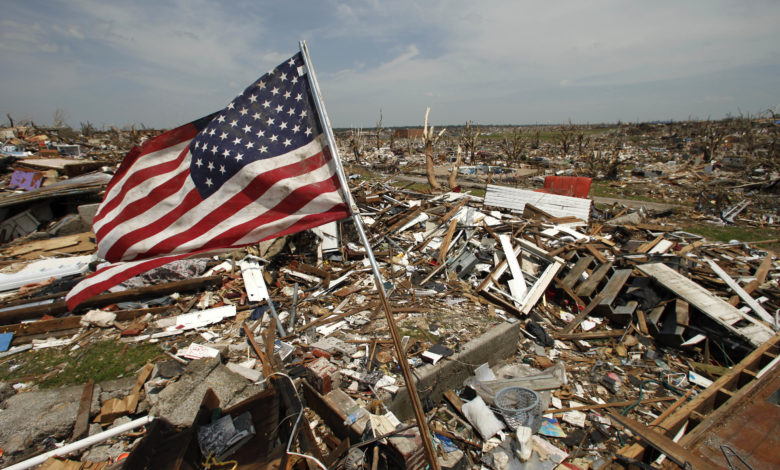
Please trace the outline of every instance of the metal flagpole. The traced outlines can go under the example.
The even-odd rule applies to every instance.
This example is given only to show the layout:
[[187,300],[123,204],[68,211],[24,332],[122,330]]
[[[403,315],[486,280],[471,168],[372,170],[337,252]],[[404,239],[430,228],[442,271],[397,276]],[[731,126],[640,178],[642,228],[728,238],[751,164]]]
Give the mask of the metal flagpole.
[[363,227],[361,218],[352,198],[344,172],[339,158],[338,149],[322,100],[317,80],[310,59],[305,41],[300,41],[300,49],[303,57],[315,103],[334,161],[343,196],[350,209],[355,226],[365,250],[373,271],[376,286],[381,300],[396,353],[410,397],[425,450],[426,456],[432,470],[440,470],[427,421],[417,391],[415,379],[410,370],[405,351],[401,345],[400,337],[387,297],[382,277],[368,239]]

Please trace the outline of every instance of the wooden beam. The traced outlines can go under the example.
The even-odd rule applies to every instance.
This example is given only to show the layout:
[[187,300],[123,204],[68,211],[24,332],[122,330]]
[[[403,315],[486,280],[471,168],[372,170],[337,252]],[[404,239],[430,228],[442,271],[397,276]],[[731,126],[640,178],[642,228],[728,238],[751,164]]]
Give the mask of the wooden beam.
[[[0,326],[0,333],[13,332],[16,339],[18,337],[47,333],[72,329],[80,327],[80,322],[83,316],[74,315],[46,320],[41,320]],[[148,313],[157,314],[176,309],[175,305],[142,309],[122,310],[112,312],[117,315],[116,321],[126,321],[133,320]]]
[[754,299],[724,270],[714,261],[710,259],[706,259],[707,262],[711,268],[741,299],[763,320],[770,324],[772,324],[774,320],[770,314]]
[[80,401],[76,419],[71,438],[71,442],[75,442],[85,436],[88,430],[89,426],[90,411],[94,388],[94,383],[92,379],[89,379],[87,383],[85,384]]
[[[744,371],[752,371],[760,368],[762,359],[767,352],[775,350],[780,344],[780,334],[773,337],[752,352],[736,365],[732,367],[730,371],[719,378],[711,385],[690,400],[688,395],[682,397],[670,408],[674,411],[666,414],[664,419],[652,422],[659,429],[663,429],[667,436],[672,435],[690,418],[693,413],[700,410],[704,411],[713,400],[718,390],[737,382]],[[644,449],[640,446],[635,445],[620,451],[621,455],[631,458],[637,458]]]
[[[555,408],[549,408],[543,413],[552,413],[552,414],[570,411],[588,410],[618,407],[625,407],[633,405],[638,402],[635,400],[626,400],[628,401],[611,402],[600,404],[596,404],[557,409]],[[645,404],[677,400],[677,397],[669,396],[665,397],[661,397],[645,399],[640,402],[640,404]]]
[[555,339],[566,340],[579,340],[604,339],[623,336],[624,332],[623,330],[604,330],[602,331],[591,331],[580,333],[553,333],[552,335]]
[[457,219],[452,220],[444,238],[441,244],[437,260],[439,264],[443,264],[446,260],[446,255],[449,250],[450,246],[458,221]]
[[[171,294],[196,290],[203,288],[222,284],[223,276],[219,275],[172,282],[112,293],[99,294],[79,304],[77,310],[87,310],[93,308],[98,308],[120,302],[160,297]],[[48,304],[16,309],[10,311],[0,312],[0,324],[6,324],[48,315],[57,315],[69,312],[64,300]]]
[[770,253],[763,259],[757,270],[755,274],[756,280],[761,284],[766,283],[767,276],[772,265],[772,254]]
[[689,465],[695,470],[706,470],[712,468],[710,464],[664,435],[650,428],[639,422],[611,411],[607,412],[611,420],[630,430],[633,433],[670,458],[673,462],[682,467]]

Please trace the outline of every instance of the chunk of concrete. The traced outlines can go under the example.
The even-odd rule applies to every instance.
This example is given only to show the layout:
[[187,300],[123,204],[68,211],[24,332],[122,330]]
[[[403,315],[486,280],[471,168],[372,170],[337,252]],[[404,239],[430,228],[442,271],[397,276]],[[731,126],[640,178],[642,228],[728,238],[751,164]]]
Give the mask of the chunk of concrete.
[[95,216],[100,204],[95,203],[93,204],[87,204],[78,206],[78,213],[82,221],[87,227],[91,227]]
[[[7,399],[5,409],[0,412],[0,442],[6,454],[11,455],[35,444],[49,437],[59,440],[70,436],[75,422],[84,385],[77,385],[58,389],[34,391],[17,394]],[[100,408],[99,394],[93,394],[91,409],[92,413],[97,413]]]
[[151,410],[151,414],[167,419],[173,426],[186,427],[191,426],[196,416],[203,398],[208,389],[212,389],[220,401],[221,407],[226,408],[243,400],[263,390],[265,386],[249,384],[244,377],[232,372],[216,358],[205,358],[198,360],[192,361],[186,368],[178,381],[172,383],[158,394],[158,401]]

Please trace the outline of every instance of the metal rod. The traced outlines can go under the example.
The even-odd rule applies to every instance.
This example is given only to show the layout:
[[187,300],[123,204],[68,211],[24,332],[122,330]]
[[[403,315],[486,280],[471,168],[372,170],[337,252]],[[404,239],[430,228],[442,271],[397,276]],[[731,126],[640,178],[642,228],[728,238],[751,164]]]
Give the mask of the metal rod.
[[51,457],[65,455],[104,441],[110,438],[144,425],[151,422],[155,419],[151,414],[146,416],[93,435],[50,451],[44,453],[18,463],[7,468],[10,470],[24,470],[42,464]]
[[359,213],[355,206],[338,154],[338,149],[321,96],[315,74],[310,59],[305,41],[300,41],[300,47],[316,107],[322,123],[327,140],[333,156],[333,160],[341,187],[343,196],[350,210],[355,226],[365,250],[373,271],[376,287],[381,300],[399,364],[401,368],[410,398],[428,462],[432,470],[440,470],[439,464],[432,441],[431,435],[417,390],[415,379],[410,370],[405,351],[401,346],[400,337],[387,297],[382,277],[368,239],[365,233]]
[[290,330],[293,331],[295,330],[295,321],[296,309],[298,297],[298,290],[299,284],[296,282],[294,286],[292,301],[290,311]]
[[279,334],[282,338],[287,335],[279,318],[274,305],[273,301],[269,295],[267,300],[269,307],[270,312],[272,316],[275,321],[276,327]]

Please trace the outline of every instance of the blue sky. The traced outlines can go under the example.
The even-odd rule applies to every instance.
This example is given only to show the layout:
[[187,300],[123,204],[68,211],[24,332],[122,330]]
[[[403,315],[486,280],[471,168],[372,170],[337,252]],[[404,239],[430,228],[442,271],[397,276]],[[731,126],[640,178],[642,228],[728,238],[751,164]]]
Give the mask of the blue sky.
[[297,51],[299,39],[307,40],[331,121],[335,127],[373,127],[382,108],[385,126],[421,125],[426,105],[431,107],[431,121],[439,126],[466,122],[523,124],[572,122],[584,123],[722,117],[729,113],[759,113],[780,104],[780,1],[559,1],[551,2],[430,0],[422,1],[216,1],[11,0],[4,2],[0,30],[0,114],[48,125],[57,107],[67,111],[67,123],[75,127],[88,120],[97,125],[174,127],[219,109],[263,73]]

